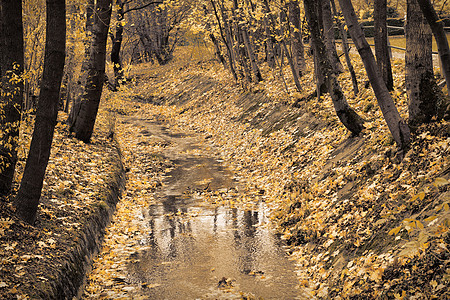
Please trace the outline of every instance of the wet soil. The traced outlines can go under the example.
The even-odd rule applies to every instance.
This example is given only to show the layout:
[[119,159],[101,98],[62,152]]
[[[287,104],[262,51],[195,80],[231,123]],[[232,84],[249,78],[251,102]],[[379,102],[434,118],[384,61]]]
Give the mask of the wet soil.
[[128,269],[130,280],[142,283],[143,292],[150,299],[240,299],[244,297],[270,299],[304,299],[303,292],[297,288],[298,282],[293,262],[287,259],[282,242],[271,232],[263,195],[254,195],[254,204],[250,210],[234,205],[221,205],[211,202],[207,195],[218,195],[229,203],[244,192],[237,177],[225,167],[220,159],[216,158],[203,137],[190,133],[171,133],[169,129],[160,123],[128,117],[125,121],[146,129],[140,132],[152,140],[160,140],[164,146],[160,153],[174,163],[174,168],[166,174],[162,186],[156,192],[157,203],[148,207],[143,215],[148,221],[148,234],[140,240],[141,245],[148,246],[147,250],[134,253],[130,258]]

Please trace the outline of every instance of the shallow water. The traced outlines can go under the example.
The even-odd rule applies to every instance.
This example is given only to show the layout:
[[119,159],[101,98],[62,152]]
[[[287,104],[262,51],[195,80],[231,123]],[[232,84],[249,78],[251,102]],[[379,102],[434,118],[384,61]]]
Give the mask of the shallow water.
[[253,296],[257,299],[305,299],[299,287],[294,265],[287,257],[282,243],[268,228],[267,208],[262,200],[255,195],[255,204],[251,210],[242,208],[214,205],[207,200],[205,195],[218,194],[225,200],[232,200],[243,192],[231,172],[226,170],[219,161],[211,157],[196,137],[180,134],[171,134],[162,126],[154,123],[139,121],[139,125],[146,125],[149,136],[156,136],[168,142],[169,146],[161,153],[175,163],[175,168],[167,174],[164,184],[157,193],[157,204],[149,207],[144,215],[148,222],[148,234],[139,242],[149,250],[136,253],[132,256],[128,269],[129,274],[137,281],[143,283],[144,290],[149,299],[240,299],[244,296]]

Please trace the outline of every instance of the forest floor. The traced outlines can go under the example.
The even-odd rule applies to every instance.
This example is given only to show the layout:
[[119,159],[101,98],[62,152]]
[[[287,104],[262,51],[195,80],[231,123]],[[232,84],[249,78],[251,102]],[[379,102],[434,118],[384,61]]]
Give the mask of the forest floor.
[[[52,150],[47,170],[36,223],[32,227],[17,219],[11,206],[21,178],[32,133],[32,114],[22,122],[19,156],[12,196],[0,198],[0,299],[57,299],[63,290],[76,293],[78,286],[83,281],[82,266],[85,260],[77,261],[76,254],[89,255],[83,245],[87,240],[86,233],[92,231],[94,220],[102,218],[105,224],[108,220],[108,213],[114,205],[109,199],[110,193],[117,193],[117,180],[121,175],[121,159],[117,145],[108,136],[111,125],[106,112],[101,110],[91,144],[86,144],[71,137],[65,122],[67,115],[60,112],[56,127]],[[65,274],[69,271],[78,271],[77,275]]]
[[[117,93],[105,93],[102,109],[113,111],[117,114],[144,118],[158,118],[173,132],[195,131],[206,139],[218,158],[241,179],[240,183],[247,192],[234,198],[235,205],[245,206],[261,195],[270,212],[270,219],[289,247],[287,251],[296,265],[299,286],[312,297],[327,299],[446,299],[450,297],[450,208],[449,176],[450,128],[448,121],[441,121],[419,127],[414,132],[412,145],[402,161],[397,160],[395,146],[370,88],[363,88],[367,80],[361,63],[355,63],[361,90],[357,97],[353,95],[349,79],[344,75],[340,78],[349,103],[367,120],[363,134],[352,138],[337,119],[328,95],[318,100],[309,96],[315,88],[311,71],[302,78],[303,92],[294,91],[287,68],[282,73],[263,70],[267,77],[262,83],[249,85],[244,90],[232,82],[231,75],[212,59],[209,50],[190,48],[177,54],[178,59],[165,66],[141,65],[130,73],[133,80]],[[58,133],[62,136],[60,144],[67,144],[58,167],[50,167],[44,199],[68,202],[63,206],[42,204],[38,226],[31,228],[19,223],[8,211],[10,205],[2,201],[1,222],[2,263],[0,285],[0,296],[20,295],[32,298],[33,286],[51,281],[51,273],[27,275],[42,260],[52,265],[58,247],[70,247],[72,241],[64,242],[70,232],[68,228],[76,231],[78,222],[70,221],[73,216],[81,216],[65,211],[61,216],[56,213],[73,202],[85,209],[85,201],[75,201],[78,195],[95,195],[95,191],[77,192],[86,186],[94,189],[106,170],[95,169],[102,166],[106,168],[112,164],[104,163],[106,150],[114,145],[98,133],[92,145],[85,145],[68,138],[61,123]],[[157,156],[137,157],[139,147],[164,147],[156,142],[150,145],[139,145],[138,132],[117,121],[116,134],[123,151],[123,159],[128,172],[127,187],[105,239],[102,251],[88,280],[84,296],[110,298],[108,288],[125,299],[140,289],[157,288],[158,284],[127,281],[126,272],[133,253],[143,246],[133,240],[128,245],[129,237],[142,235],[139,214],[143,207],[155,200],[147,195],[155,192],[173,165]],[[394,61],[395,90],[392,94],[402,116],[407,117],[406,97],[402,61]],[[84,174],[66,170],[69,161],[77,161],[81,156],[92,160],[87,163],[73,165],[74,170],[83,169]],[[45,230],[43,224],[58,222],[62,218],[62,226]],[[152,166],[146,174],[139,169],[142,165]]]
[[[450,262],[449,245],[449,175],[450,127],[448,121],[440,121],[415,129],[411,148],[400,162],[396,156],[396,148],[380,112],[361,63],[355,62],[361,92],[354,97],[349,79],[344,75],[340,78],[348,101],[366,120],[364,133],[358,137],[351,137],[337,119],[328,95],[318,100],[309,96],[314,89],[311,72],[302,78],[303,93],[296,92],[291,83],[288,69],[284,69],[284,83],[279,72],[262,71],[269,76],[261,83],[247,86],[245,91],[235,85],[227,71],[208,57],[208,52],[194,49],[184,51],[184,57],[164,67],[142,66],[133,75],[138,79],[108,100],[115,105],[117,113],[158,116],[166,121],[166,126],[176,131],[191,130],[205,135],[229,169],[234,171],[248,190],[262,191],[273,221],[291,248],[289,252],[297,264],[300,285],[313,296],[320,298],[378,298],[445,299],[449,297]],[[393,66],[395,74],[395,89],[392,95],[403,117],[407,118],[407,107],[402,60],[395,60]],[[127,111],[130,101],[138,101],[140,107],[133,112]],[[247,203],[252,201],[243,195],[237,202]]]

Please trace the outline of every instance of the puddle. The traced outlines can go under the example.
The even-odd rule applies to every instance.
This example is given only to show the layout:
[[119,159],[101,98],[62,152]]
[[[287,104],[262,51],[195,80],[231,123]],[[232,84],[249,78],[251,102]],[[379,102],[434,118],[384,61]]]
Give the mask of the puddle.
[[[225,199],[231,200],[239,194],[239,186],[231,172],[224,169],[221,161],[208,156],[196,138],[186,135],[169,135],[162,126],[147,122],[147,134],[156,135],[170,142],[170,146],[161,150],[162,154],[173,161],[175,168],[167,174],[163,185],[157,194],[158,203],[147,208],[144,216],[148,221],[147,228],[148,232],[140,242],[147,250],[133,254],[127,267],[130,278],[144,288],[143,292],[150,299],[306,299],[299,287],[294,264],[288,260],[281,242],[267,227],[269,223],[266,206],[261,200],[257,201],[252,210],[210,204],[205,198],[215,192]],[[257,298],[242,298],[250,295]],[[141,121],[140,126],[146,123]]]

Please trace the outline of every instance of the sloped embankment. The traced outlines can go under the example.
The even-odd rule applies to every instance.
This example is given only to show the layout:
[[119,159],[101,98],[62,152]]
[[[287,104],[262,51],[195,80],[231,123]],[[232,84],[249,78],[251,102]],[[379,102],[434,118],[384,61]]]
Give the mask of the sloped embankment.
[[[418,300],[434,296],[444,299],[450,295],[449,212],[449,123],[444,121],[419,128],[415,134],[413,145],[401,163],[395,157],[395,148],[370,90],[364,90],[354,99],[347,95],[351,103],[368,121],[361,137],[351,138],[335,117],[329,98],[294,101],[273,96],[268,85],[259,85],[246,92],[233,85],[220,67],[210,62],[202,62],[193,67],[166,66],[141,75],[135,99],[157,105],[171,105],[178,113],[176,118],[165,116],[174,126],[188,126],[200,132],[218,149],[221,155],[240,176],[248,188],[259,190],[273,211],[273,219],[286,242],[292,246],[290,252],[297,262],[301,284],[319,298],[386,298],[413,296]],[[397,77],[394,95],[403,115],[407,107],[402,84]],[[347,82],[344,89],[352,84]]]
[[[31,227],[15,217],[12,205],[13,195],[0,199],[0,299],[71,299],[76,296],[85,279],[85,274],[91,267],[93,257],[98,251],[106,227],[118,201],[125,178],[120,152],[116,143],[109,138],[110,122],[106,112],[102,109],[99,114],[94,135],[90,144],[85,144],[71,137],[64,122],[68,115],[61,114],[55,131],[52,151],[47,170],[36,223]],[[17,179],[19,182],[25,161],[25,155],[31,135],[31,128],[24,128],[21,132],[20,157],[17,169]]]

